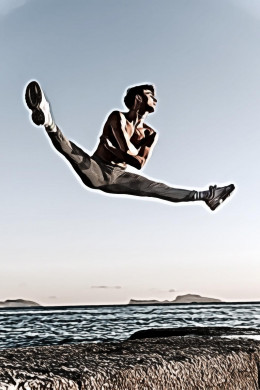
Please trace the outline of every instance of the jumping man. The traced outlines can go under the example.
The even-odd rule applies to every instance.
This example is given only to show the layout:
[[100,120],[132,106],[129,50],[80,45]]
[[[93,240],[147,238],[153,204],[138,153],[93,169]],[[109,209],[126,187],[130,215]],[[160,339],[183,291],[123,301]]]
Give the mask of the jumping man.
[[162,183],[151,180],[143,176],[125,171],[128,164],[140,170],[145,164],[150,156],[157,139],[157,133],[144,122],[148,114],[154,112],[157,102],[153,85],[140,85],[128,89],[124,100],[128,112],[113,111],[108,117],[103,129],[97,149],[91,157],[78,146],[66,138],[53,120],[49,105],[40,86],[35,80],[28,84],[25,94],[26,103],[31,112],[32,121],[38,126],[43,125],[54,146],[70,163],[85,185],[90,188],[114,194],[124,194],[162,199],[171,202],[183,202],[204,201],[211,210],[215,210],[231,193],[236,187],[232,184],[222,187],[210,186],[208,190],[200,191],[174,188]]

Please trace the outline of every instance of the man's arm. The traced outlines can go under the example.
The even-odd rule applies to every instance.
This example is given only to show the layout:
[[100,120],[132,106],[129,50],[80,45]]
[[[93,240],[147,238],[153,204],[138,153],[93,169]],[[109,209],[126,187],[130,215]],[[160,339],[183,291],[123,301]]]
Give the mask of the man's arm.
[[147,136],[145,138],[141,140],[141,146],[140,148],[137,156],[139,157],[141,165],[142,168],[144,165],[148,160],[152,153],[152,151],[158,139],[158,136],[156,132],[154,131]]
[[110,139],[106,138],[105,147],[117,157],[118,157],[124,161],[128,164],[133,166],[138,169],[142,168],[147,160],[155,143],[156,134],[155,131],[150,128],[145,131],[144,137],[138,142],[134,146],[130,139],[134,135],[126,130],[126,123],[123,116],[119,112],[115,111],[110,115],[105,125],[110,127],[113,135],[118,146],[117,148]]

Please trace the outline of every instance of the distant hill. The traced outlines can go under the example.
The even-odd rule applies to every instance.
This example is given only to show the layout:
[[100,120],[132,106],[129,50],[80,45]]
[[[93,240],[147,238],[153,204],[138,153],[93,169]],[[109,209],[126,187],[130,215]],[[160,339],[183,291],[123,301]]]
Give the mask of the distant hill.
[[221,300],[219,299],[213,298],[203,297],[199,295],[193,294],[188,294],[184,295],[181,295],[176,297],[176,299],[171,303],[190,303],[211,302],[221,302]]
[[196,294],[187,294],[183,295],[177,296],[175,300],[171,301],[166,300],[162,301],[154,300],[139,300],[131,299],[128,304],[160,304],[179,303],[208,303],[221,302],[221,300],[220,299],[204,297],[201,296]]
[[10,300],[12,299],[4,301],[0,301],[0,308],[7,307],[23,307],[38,306],[42,306],[37,303],[32,301],[20,299],[18,299]]
[[173,303],[170,301],[166,301],[168,300],[163,301],[153,300],[140,300],[130,299],[129,304],[150,304],[167,303]]

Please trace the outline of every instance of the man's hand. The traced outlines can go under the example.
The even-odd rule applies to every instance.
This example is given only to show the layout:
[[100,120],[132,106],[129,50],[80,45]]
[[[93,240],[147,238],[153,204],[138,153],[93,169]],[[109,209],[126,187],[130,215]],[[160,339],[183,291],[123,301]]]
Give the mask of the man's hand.
[[143,145],[150,147],[151,147],[154,142],[156,136],[156,132],[152,132],[148,137],[145,137],[145,144]]
[[152,143],[153,144],[156,134],[156,132],[152,130],[146,129],[144,132],[145,137],[140,140],[140,142],[138,142],[138,147],[146,146],[151,147]]

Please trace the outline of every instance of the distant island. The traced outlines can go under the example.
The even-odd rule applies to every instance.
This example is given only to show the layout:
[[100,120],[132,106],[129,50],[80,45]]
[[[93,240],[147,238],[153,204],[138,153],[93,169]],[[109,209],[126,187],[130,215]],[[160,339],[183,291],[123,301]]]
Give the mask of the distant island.
[[181,295],[176,297],[176,299],[172,301],[166,300],[162,301],[154,300],[139,300],[131,299],[128,304],[137,304],[135,305],[142,304],[167,304],[171,303],[175,304],[184,303],[207,303],[222,302],[220,299],[205,297],[195,294],[184,294],[186,295]]
[[[226,303],[219,299],[215,298],[204,297],[196,294],[187,294],[183,295],[179,295],[173,301],[167,300],[161,301],[153,299],[149,299],[145,300],[141,299],[140,300],[136,299],[130,299],[128,305],[146,305],[169,304],[190,304],[195,303],[193,304],[200,303]],[[47,308],[50,306],[43,306],[33,301],[22,299],[8,299],[4,301],[0,301],[0,308],[13,308],[32,307]]]
[[13,307],[19,307],[42,306],[37,303],[32,301],[21,299],[9,299],[5,301],[0,301],[0,308]]

